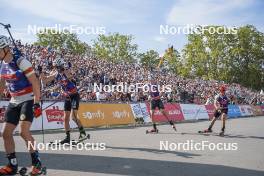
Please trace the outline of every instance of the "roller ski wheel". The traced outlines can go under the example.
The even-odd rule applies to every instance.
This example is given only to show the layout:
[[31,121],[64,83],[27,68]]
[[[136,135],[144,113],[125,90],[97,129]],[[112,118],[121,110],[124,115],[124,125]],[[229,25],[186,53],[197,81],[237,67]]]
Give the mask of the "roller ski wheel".
[[19,174],[22,176],[26,175],[27,173],[27,168],[26,167],[22,167],[19,171]]
[[90,139],[90,134],[83,134],[82,136],[81,134],[77,142],[79,142],[79,143],[84,141]]
[[224,137],[225,135],[223,131],[219,133],[219,136]]
[[154,129],[150,130],[146,130],[146,134],[150,134],[149,133],[153,134],[157,134],[159,131],[157,128],[156,130]]
[[40,176],[47,175],[47,171],[46,167],[42,167],[39,169],[34,166],[32,166],[32,171],[28,173],[27,174],[28,169],[25,167],[21,168],[19,172],[20,176]]
[[206,129],[206,130],[199,131],[197,132],[201,134],[206,133],[212,133],[214,131],[210,130]]

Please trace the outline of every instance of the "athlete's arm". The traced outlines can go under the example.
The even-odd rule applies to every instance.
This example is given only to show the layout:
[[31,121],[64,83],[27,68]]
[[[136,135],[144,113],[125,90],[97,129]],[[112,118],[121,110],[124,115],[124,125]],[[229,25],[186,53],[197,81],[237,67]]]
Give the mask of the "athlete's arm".
[[40,86],[39,81],[36,76],[37,75],[33,74],[27,77],[30,83],[32,84],[34,96],[34,103],[39,103],[40,101]]
[[40,85],[39,80],[38,80],[34,71],[32,65],[28,60],[24,59],[23,59],[18,63],[18,67],[19,67],[22,72],[23,70],[23,72],[29,81],[32,85],[34,97],[34,103],[39,103],[40,101]]
[[2,97],[5,87],[5,80],[0,78],[0,99]]
[[53,81],[55,78],[57,74],[57,72],[55,71],[53,72],[51,72],[49,76],[45,76],[44,73],[42,73],[40,74],[40,78],[44,84],[47,84]]
[[218,100],[218,96],[216,96],[214,100],[214,106],[217,111],[218,109],[219,111],[220,107]]

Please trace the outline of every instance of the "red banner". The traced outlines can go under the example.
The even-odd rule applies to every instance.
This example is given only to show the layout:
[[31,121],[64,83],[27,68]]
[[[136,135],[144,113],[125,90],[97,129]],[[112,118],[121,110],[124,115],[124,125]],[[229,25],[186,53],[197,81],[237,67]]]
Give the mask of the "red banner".
[[264,114],[264,106],[260,106],[262,110],[263,116]]
[[205,105],[205,107],[209,116],[210,121],[212,118],[213,120],[214,115],[214,111],[215,111],[214,105]]
[[[168,114],[169,121],[170,120],[175,121],[180,121],[184,120],[184,117],[179,104],[171,103],[166,103],[165,105],[164,103],[165,110]],[[167,122],[168,120],[160,111],[156,110],[155,110],[154,114],[154,118],[153,116],[155,122]],[[149,113],[150,111],[150,107],[149,103],[146,103],[148,111]]]
[[251,105],[251,110],[252,108],[253,113],[255,116],[259,116],[263,114],[262,110],[260,106],[257,106]]
[[55,122],[53,121],[60,122],[64,122],[64,114],[63,110],[59,110],[59,108],[57,107],[53,107],[53,109],[49,109],[45,110],[48,122]]

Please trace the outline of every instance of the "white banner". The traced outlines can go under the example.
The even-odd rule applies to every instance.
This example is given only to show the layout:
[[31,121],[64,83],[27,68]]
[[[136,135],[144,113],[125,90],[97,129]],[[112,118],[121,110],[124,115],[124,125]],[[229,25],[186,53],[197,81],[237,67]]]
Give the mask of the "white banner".
[[130,104],[131,109],[135,118],[143,118],[144,117],[142,112],[141,109],[140,104]]
[[148,113],[147,107],[145,103],[139,103],[140,105],[141,111],[144,117],[144,122],[151,122],[152,120],[150,118],[149,111]]
[[185,120],[192,120],[205,119],[209,119],[209,117],[206,109],[204,105],[187,104],[180,104],[184,117]]
[[[56,103],[47,109],[42,112],[43,118],[43,125],[44,129],[59,129],[64,128],[64,111],[63,113],[64,106],[64,102],[58,102]],[[36,117],[34,120],[31,127],[31,130],[41,130],[42,128],[42,116],[40,116],[40,117],[36,119]],[[42,108],[44,109],[48,106],[54,102],[44,102]],[[72,128],[76,128],[77,126],[71,119],[70,121],[70,127]]]
[[246,105],[239,105],[239,108],[242,116],[250,116],[254,115],[253,111],[251,107],[252,106]]

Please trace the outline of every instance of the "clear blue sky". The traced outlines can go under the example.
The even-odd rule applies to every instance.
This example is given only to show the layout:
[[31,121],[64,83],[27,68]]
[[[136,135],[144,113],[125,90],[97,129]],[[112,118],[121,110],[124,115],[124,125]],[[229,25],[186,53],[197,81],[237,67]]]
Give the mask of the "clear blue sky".
[[[135,37],[134,42],[138,44],[141,52],[151,49],[156,49],[161,55],[169,44],[173,44],[177,50],[181,50],[186,42],[186,37],[184,34],[168,35],[160,35],[160,25],[175,25],[198,24],[210,25],[211,24],[231,26],[239,26],[247,24],[251,24],[257,27],[260,31],[264,32],[264,26],[263,22],[264,16],[264,1],[260,0],[200,0],[196,1],[192,0],[131,0],[127,1],[123,0],[102,0],[100,1],[92,0],[5,0],[0,0],[0,22],[9,23],[12,25],[12,31],[14,34],[15,38],[19,38],[26,42],[31,42],[35,41],[34,35],[26,33],[28,25],[47,26],[53,26],[56,24],[61,24],[64,26],[74,25],[83,26],[91,26],[95,27],[104,26],[106,33],[118,32],[122,34],[131,34]],[[90,44],[92,39],[96,38],[96,35],[79,35],[80,39]],[[0,29],[0,34],[5,34],[4,30]]]

